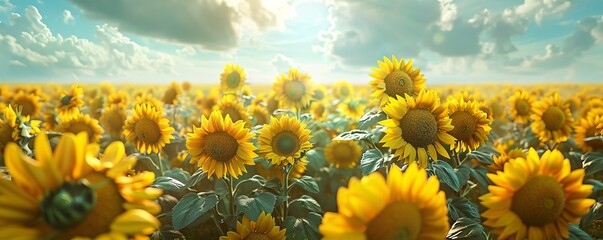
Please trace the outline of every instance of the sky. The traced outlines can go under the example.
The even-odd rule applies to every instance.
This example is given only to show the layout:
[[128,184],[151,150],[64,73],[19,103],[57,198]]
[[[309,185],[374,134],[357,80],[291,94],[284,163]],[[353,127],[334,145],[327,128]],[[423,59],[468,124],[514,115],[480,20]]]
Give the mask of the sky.
[[575,82],[603,83],[603,0],[514,0],[494,1],[472,0],[183,0],[0,0],[0,82],[56,82],[61,83],[101,81],[139,83],[167,83],[173,81],[207,84],[218,83],[225,64],[235,63],[245,67],[250,84],[272,83],[279,74],[293,67],[310,74],[315,82],[326,84],[341,80],[347,80],[356,84],[369,84],[371,70],[384,56],[411,59],[427,78],[427,84],[509,83],[513,84]]

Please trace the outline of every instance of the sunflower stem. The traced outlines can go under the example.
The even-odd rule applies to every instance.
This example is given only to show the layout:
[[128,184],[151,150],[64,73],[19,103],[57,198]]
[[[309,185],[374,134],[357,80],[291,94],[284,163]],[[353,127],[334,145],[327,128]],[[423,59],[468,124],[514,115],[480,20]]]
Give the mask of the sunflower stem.
[[225,236],[224,232],[219,222],[218,221],[218,216],[222,216],[218,213],[217,207],[219,206],[217,204],[213,209],[213,219],[216,226],[219,231],[221,236]]
[[227,185],[229,190],[229,201],[231,214],[234,216],[236,215],[235,209],[234,198],[234,193],[233,184],[234,180],[232,176],[233,175],[229,175],[229,180]]
[[[284,178],[283,191],[283,195],[285,200],[283,204],[283,222],[285,219],[288,215],[288,206],[289,202],[288,196],[289,186],[288,181],[289,175],[293,167],[292,163],[291,165],[288,165],[284,166]],[[295,163],[297,161],[294,161],[294,165]]]

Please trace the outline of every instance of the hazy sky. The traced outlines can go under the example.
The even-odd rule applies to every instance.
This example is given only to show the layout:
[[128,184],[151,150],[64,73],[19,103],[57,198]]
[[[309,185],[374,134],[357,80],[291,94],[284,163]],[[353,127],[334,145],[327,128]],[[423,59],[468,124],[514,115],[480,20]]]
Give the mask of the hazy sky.
[[422,1],[400,0],[293,0],[289,1],[267,0],[48,0],[0,0],[0,82],[43,82],[105,81],[138,83],[180,81],[186,80],[197,83],[217,83],[224,64],[233,62],[245,66],[250,83],[271,83],[277,74],[293,66],[311,75],[316,82],[327,83],[343,79],[359,84],[369,83],[371,69],[385,56],[413,58],[416,66],[421,68],[430,84],[494,82],[524,83],[547,82],[603,82],[603,0],[428,0]]

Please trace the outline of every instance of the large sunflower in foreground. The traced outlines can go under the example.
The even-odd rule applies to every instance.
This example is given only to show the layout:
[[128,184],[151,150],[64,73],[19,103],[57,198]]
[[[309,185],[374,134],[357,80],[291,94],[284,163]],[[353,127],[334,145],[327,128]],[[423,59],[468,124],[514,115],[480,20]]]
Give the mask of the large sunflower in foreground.
[[20,91],[12,96],[12,104],[14,109],[21,108],[21,112],[22,116],[30,116],[34,118],[40,114],[41,110],[41,106],[40,99],[37,95],[32,93],[28,93],[24,91]]
[[72,85],[69,90],[65,91],[61,94],[58,107],[59,117],[63,119],[67,119],[72,118],[80,114],[79,108],[84,104],[83,97],[83,89],[76,85]]
[[603,150],[603,140],[597,139],[586,141],[583,139],[596,136],[601,134],[597,130],[597,125],[603,125],[603,108],[597,108],[591,110],[586,117],[581,118],[580,121],[575,130],[576,131],[576,135],[575,139],[577,144],[581,147],[584,152],[597,151]]
[[510,105],[510,115],[513,120],[518,123],[527,123],[530,119],[530,115],[533,102],[535,101],[533,96],[529,93],[524,91],[516,91],[513,96],[509,97],[508,101]]
[[383,107],[389,101],[389,97],[394,99],[398,96],[404,97],[406,93],[411,96],[415,96],[419,94],[420,90],[425,88],[425,79],[419,68],[414,69],[412,59],[407,62],[402,58],[398,60],[395,56],[392,56],[392,60],[384,56],[384,62],[378,61],[379,68],[372,68],[373,72],[368,75],[374,78],[370,82],[370,86],[374,91],[371,96],[380,100],[380,106]]
[[435,176],[427,178],[427,174],[425,170],[419,168],[415,163],[411,163],[403,174],[398,167],[393,165],[390,170],[386,181],[380,173],[373,173],[359,180],[355,177],[349,180],[349,187],[340,187],[337,194],[338,213],[329,212],[325,213],[322,223],[319,228],[324,240],[350,239],[444,239],[449,229],[447,205],[445,193],[439,190],[440,183]]
[[245,84],[246,76],[245,69],[237,64],[226,64],[223,71],[220,76],[220,82],[221,88],[224,93],[236,93]]
[[109,145],[100,159],[96,158],[100,146],[88,143],[86,133],[76,135],[66,133],[61,137],[53,153],[46,133],[40,133],[35,139],[35,160],[23,154],[20,147],[12,143],[7,146],[4,157],[6,165],[11,174],[11,180],[0,178],[0,217],[0,239],[62,239],[85,238],[108,239],[121,239],[145,237],[159,228],[160,222],[152,215],[159,213],[160,207],[154,200],[163,193],[160,189],[146,188],[154,181],[154,174],[150,172],[129,176],[125,174],[137,159],[126,157],[122,142],[115,142]]
[[193,127],[193,133],[189,133],[186,142],[186,146],[189,152],[192,156],[191,161],[208,173],[208,177],[215,175],[218,179],[230,174],[232,177],[237,178],[247,171],[244,165],[255,165],[252,159],[257,156],[254,152],[255,146],[250,142],[254,134],[247,128],[244,127],[245,123],[242,121],[233,122],[229,115],[223,117],[221,111],[213,111],[208,119],[203,115],[200,128]]
[[275,97],[280,103],[281,107],[297,109],[303,109],[309,104],[314,94],[314,84],[310,81],[310,77],[308,74],[300,73],[296,68],[291,68],[287,74],[283,74],[279,75],[273,85],[273,89],[276,93]]
[[62,121],[59,126],[59,130],[62,132],[69,132],[75,134],[82,132],[86,132],[88,137],[88,141],[94,143],[98,143],[101,136],[104,132],[103,128],[99,125],[99,121],[90,117],[88,114],[79,114],[74,117],[67,120]]
[[281,230],[279,226],[276,225],[274,220],[271,214],[267,214],[263,211],[259,216],[257,221],[252,221],[245,215],[243,216],[243,220],[237,222],[236,232],[234,231],[229,231],[226,236],[221,236],[219,240],[285,240],[286,229]]
[[453,129],[446,105],[440,105],[440,100],[435,91],[431,90],[422,90],[415,98],[406,94],[404,98],[400,96],[390,99],[389,104],[383,107],[383,111],[388,115],[390,119],[381,121],[380,124],[386,127],[385,134],[380,142],[384,143],[383,147],[389,147],[397,158],[406,162],[411,162],[418,161],[421,168],[425,168],[427,165],[428,154],[435,162],[438,153],[449,159],[449,155],[443,145],[452,145],[456,139],[447,132]]
[[311,131],[306,128],[306,124],[300,122],[297,118],[284,115],[279,118],[271,117],[270,124],[265,125],[259,132],[259,142],[260,146],[258,150],[258,154],[269,161],[273,164],[294,164],[295,160],[300,158],[302,153],[312,148],[312,144],[309,141],[311,137],[310,135]]
[[539,158],[537,151],[531,148],[526,158],[519,158],[508,162],[504,167],[504,171],[499,171],[495,174],[486,174],[494,184],[488,187],[489,193],[480,197],[481,204],[488,209],[481,215],[487,219],[483,224],[492,228],[492,232],[499,235],[499,239],[554,239],[569,238],[568,224],[576,223],[587,213],[595,201],[588,198],[592,190],[592,186],[582,184],[584,176],[584,169],[571,170],[570,163],[559,150],[547,151]]
[[534,103],[532,107],[532,113],[531,118],[534,122],[530,125],[533,132],[537,135],[541,142],[551,141],[557,143],[566,141],[572,133],[572,129],[573,119],[568,105],[564,103],[557,93]]
[[362,148],[356,141],[348,140],[335,140],[330,143],[324,148],[324,152],[326,161],[334,165],[338,168],[350,168],[354,167],[359,164],[360,160],[362,156]]
[[454,128],[448,132],[451,135],[456,138],[455,143],[451,145],[451,149],[457,152],[464,151],[473,151],[486,142],[489,133],[491,129],[490,125],[491,121],[487,118],[486,113],[478,109],[478,103],[474,101],[466,101],[462,99],[451,99],[448,103],[449,116],[451,120],[451,123]]
[[137,105],[134,110],[133,115],[126,120],[123,132],[128,142],[133,144],[141,152],[146,152],[147,154],[154,153],[159,153],[162,148],[167,144],[170,143],[170,139],[175,139],[172,135],[174,129],[169,124],[169,120],[163,117],[161,113],[153,107],[147,104]]

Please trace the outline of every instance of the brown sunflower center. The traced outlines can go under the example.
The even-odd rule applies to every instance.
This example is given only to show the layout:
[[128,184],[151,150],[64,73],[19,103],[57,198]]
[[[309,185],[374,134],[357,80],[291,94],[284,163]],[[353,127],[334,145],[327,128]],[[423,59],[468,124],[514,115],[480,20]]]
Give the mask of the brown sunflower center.
[[61,106],[66,106],[70,105],[72,97],[71,95],[65,95],[67,96],[63,96],[60,100]]
[[314,113],[319,116],[322,116],[325,111],[325,109],[324,105],[320,104],[315,108]]
[[523,116],[528,115],[530,112],[530,107],[527,101],[521,99],[516,102],[515,107],[518,115]]
[[273,148],[274,152],[281,156],[289,156],[295,153],[300,148],[299,144],[299,140],[296,135],[292,133],[287,131],[284,131],[279,133],[273,138],[272,143]]
[[413,204],[406,201],[399,201],[391,203],[387,206],[368,224],[366,232],[367,239],[371,240],[382,239],[396,239],[401,240],[414,239],[418,239],[421,231],[422,219],[420,210]]
[[551,176],[536,176],[526,182],[524,186],[519,189],[513,196],[511,206],[511,210],[520,217],[523,223],[529,226],[542,226],[546,224],[554,222],[561,214],[563,211],[565,203],[565,198],[563,189],[559,183]]
[[211,98],[206,98],[205,100],[204,98],[203,104],[203,108],[206,109],[212,109],[212,108],[216,103],[215,99]]
[[76,134],[82,132],[87,132],[89,140],[92,141],[93,138],[94,140],[94,131],[92,127],[92,126],[83,122],[75,122],[71,124],[70,124],[68,128],[64,130],[66,131],[64,132],[70,132]]
[[121,132],[122,129],[125,121],[124,115],[122,115],[116,110],[107,113],[106,120],[107,125],[106,127],[109,132]]
[[333,147],[333,154],[337,161],[352,161],[352,150],[349,145],[348,145],[345,143],[339,143]]
[[4,145],[12,140],[12,135],[13,129],[6,123],[0,123],[0,151]]
[[232,106],[227,106],[229,107],[226,107],[221,110],[223,118],[224,116],[225,118],[228,114],[229,115],[232,121],[235,122],[239,120],[243,120],[241,115],[237,110],[236,108]]
[[226,83],[229,89],[230,88],[236,88],[238,87],[240,82],[241,82],[241,77],[239,72],[235,71],[234,71],[227,76]]
[[162,99],[165,104],[174,104],[174,102],[177,96],[177,92],[176,89],[172,88],[169,88],[165,93],[163,99]]
[[468,141],[475,132],[477,125],[477,121],[469,112],[463,111],[458,111],[450,115],[451,120],[451,124],[455,127],[448,133],[461,141]]
[[564,125],[566,120],[566,117],[564,111],[558,107],[554,106],[550,106],[543,114],[542,119],[543,120],[545,124],[547,129],[553,131],[561,129]]
[[425,109],[411,109],[406,113],[400,121],[400,126],[402,133],[403,139],[409,143],[414,147],[422,147],[424,148],[436,141],[437,141],[438,127],[437,122],[434,115],[429,111]]
[[[110,231],[110,225],[114,219],[120,214],[124,212],[123,205],[124,201],[119,192],[117,185],[109,178],[100,173],[94,173],[85,177],[88,184],[86,188],[77,184],[75,189],[70,190],[63,188],[67,184],[75,184],[73,183],[65,183],[64,186],[55,192],[51,205],[44,205],[40,202],[43,214],[49,214],[54,217],[61,216],[60,221],[66,220],[77,215],[81,217],[81,219],[64,228],[55,239],[70,239],[76,237],[95,237],[99,235]],[[96,202],[87,212],[82,211],[90,204],[90,199]],[[93,192],[94,199],[89,198],[89,191]],[[45,223],[53,228],[60,229],[48,222]],[[61,197],[55,193],[65,192],[70,194],[61,193]],[[50,198],[51,194],[45,197]]]
[[204,151],[213,159],[219,161],[225,162],[230,161],[234,156],[235,158],[239,145],[237,140],[226,132],[224,131],[220,131],[212,133],[206,136],[205,143]]
[[356,111],[358,108],[359,103],[357,101],[351,100],[353,101],[348,102],[348,109],[351,111]]
[[314,99],[318,100],[322,100],[324,97],[324,92],[322,90],[318,89],[317,88],[314,92]]
[[342,97],[345,97],[349,96],[350,92],[350,89],[347,87],[341,87],[339,92]]
[[32,100],[25,98],[21,98],[14,101],[14,105],[19,106],[21,106],[22,110],[21,115],[24,116],[30,116],[35,113],[36,108]]
[[252,232],[243,240],[268,240],[270,239],[267,235],[259,233],[253,232]]
[[142,118],[135,123],[134,130],[138,138],[146,143],[151,144],[157,143],[160,140],[161,134],[160,128],[156,122],[150,119],[146,118]]
[[305,85],[300,81],[298,80],[293,80],[291,81],[287,81],[284,86],[284,92],[285,96],[290,99],[296,101],[302,100],[301,99],[305,93],[306,89]]
[[404,97],[405,93],[412,96],[414,92],[414,86],[412,80],[409,75],[405,72],[401,70],[395,70],[387,75],[384,79],[385,85],[385,92],[388,96],[393,97],[397,95]]

